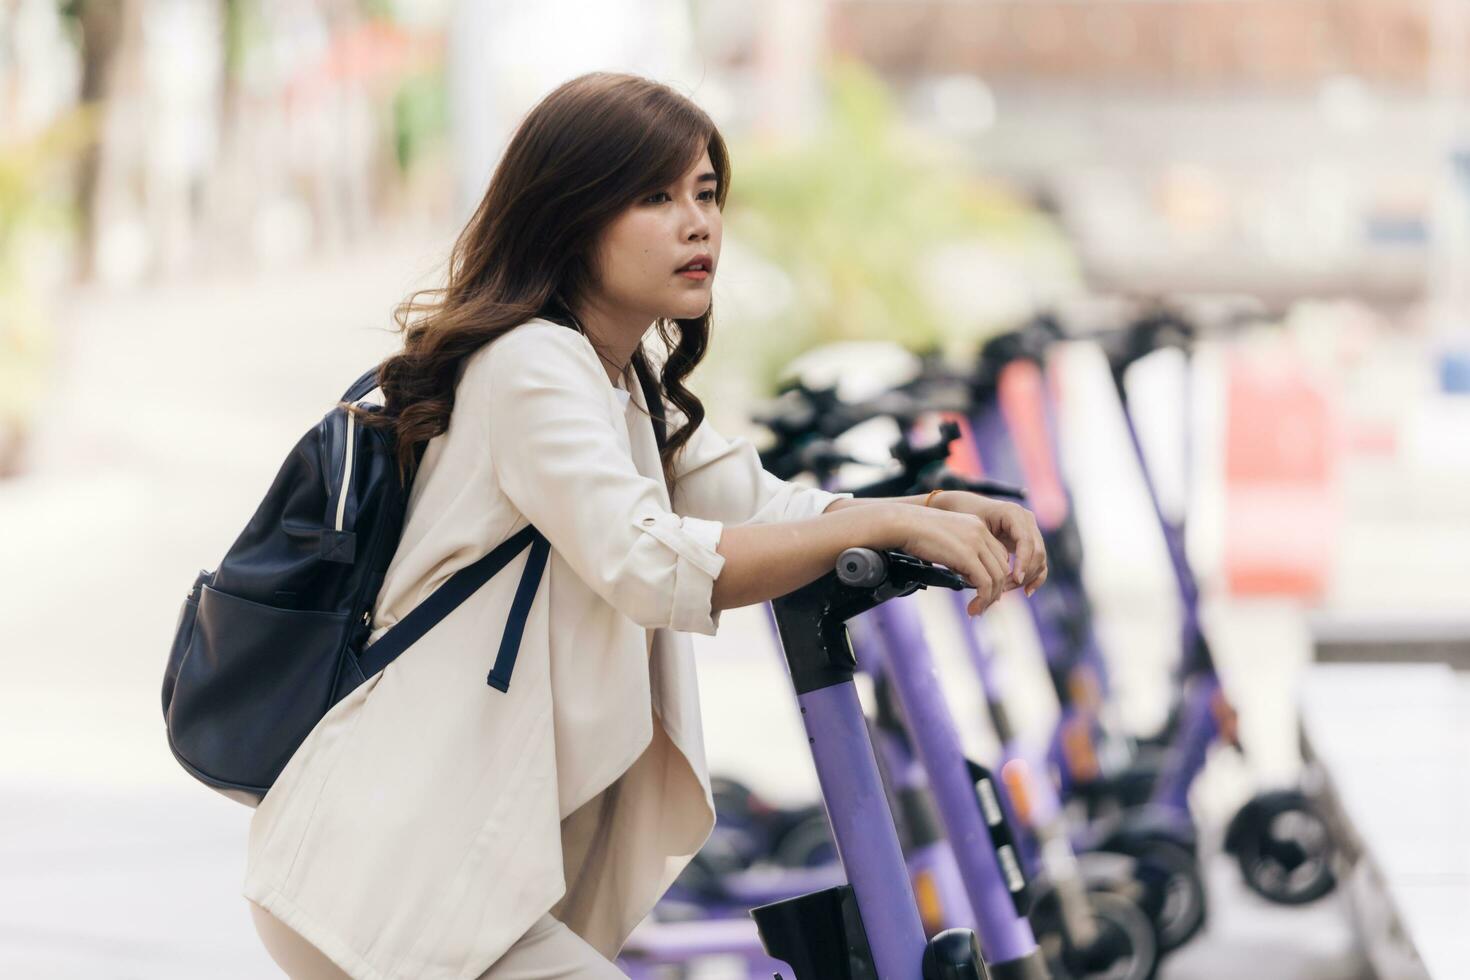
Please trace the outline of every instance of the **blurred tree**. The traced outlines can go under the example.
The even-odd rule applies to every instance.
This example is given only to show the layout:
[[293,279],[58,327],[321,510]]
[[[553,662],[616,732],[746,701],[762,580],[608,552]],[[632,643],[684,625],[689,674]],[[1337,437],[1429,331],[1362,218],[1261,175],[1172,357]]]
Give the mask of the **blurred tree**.
[[[59,7],[60,15],[69,22],[80,53],[81,67],[78,100],[84,106],[98,106],[106,96],[112,62],[122,34],[124,4],[118,0],[64,0]],[[76,249],[77,275],[83,280],[92,278],[95,234],[95,204],[101,160],[101,148],[97,140],[87,140],[78,153],[74,177],[80,247]]]
[[432,65],[429,69],[408,74],[397,87],[391,101],[395,158],[401,173],[407,173],[428,147],[447,135],[447,91],[442,66]]
[[28,263],[44,250],[37,247],[42,239],[66,236],[76,216],[67,165],[93,142],[94,114],[90,107],[79,107],[64,115],[31,138],[0,145],[0,479],[17,474],[33,413],[49,372],[55,335],[35,291]]
[[887,340],[913,348],[928,348],[947,339],[946,321],[927,297],[919,265],[936,246],[979,239],[1005,244],[1044,239],[1060,251],[1066,248],[1048,219],[1000,188],[966,173],[963,163],[948,148],[903,126],[884,82],[858,62],[834,61],[827,74],[828,113],[825,128],[798,144],[737,148],[729,209],[730,229],[791,279],[791,302],[760,331],[740,331],[740,337],[759,336],[750,363],[768,385],[791,358],[815,345],[840,340]]

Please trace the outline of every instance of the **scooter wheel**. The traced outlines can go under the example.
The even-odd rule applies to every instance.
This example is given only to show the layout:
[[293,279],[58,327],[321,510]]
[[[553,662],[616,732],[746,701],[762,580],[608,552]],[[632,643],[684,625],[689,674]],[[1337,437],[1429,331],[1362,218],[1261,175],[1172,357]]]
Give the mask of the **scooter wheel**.
[[742,870],[767,857],[771,846],[770,837],[773,809],[745,784],[732,778],[716,776],[711,778],[711,789],[716,815],[716,827],[704,849],[724,873]]
[[752,805],[755,798],[755,792],[742,782],[730,777],[714,776],[710,779],[711,793],[717,814],[726,815],[733,819],[751,819],[756,808]]
[[1327,824],[1311,804],[1297,794],[1281,793],[1257,800],[1253,824],[1238,836],[1234,848],[1238,864],[1248,888],[1276,904],[1297,905],[1310,903],[1331,892],[1336,884],[1333,862],[1334,850]]
[[1076,797],[1082,799],[1088,819],[1102,819],[1130,809],[1141,807],[1147,804],[1157,783],[1162,767],[1162,753],[1154,751],[1141,751],[1126,769],[1109,777],[1078,784],[1075,789]]
[[818,807],[809,815],[792,826],[775,841],[772,850],[771,859],[774,864],[787,868],[807,868],[824,866],[838,860],[825,812]]
[[1156,974],[1160,956],[1153,926],[1148,917],[1132,900],[1112,892],[1089,892],[1088,899],[1096,932],[1094,940],[1085,946],[1077,946],[1066,938],[1060,930],[1039,934],[1037,938],[1048,960],[1054,980],[1152,980]]
[[1136,852],[1133,876],[1145,888],[1139,904],[1150,918],[1155,928],[1161,953],[1179,948],[1201,931],[1207,919],[1207,895],[1199,864],[1184,847],[1165,840],[1157,840]]

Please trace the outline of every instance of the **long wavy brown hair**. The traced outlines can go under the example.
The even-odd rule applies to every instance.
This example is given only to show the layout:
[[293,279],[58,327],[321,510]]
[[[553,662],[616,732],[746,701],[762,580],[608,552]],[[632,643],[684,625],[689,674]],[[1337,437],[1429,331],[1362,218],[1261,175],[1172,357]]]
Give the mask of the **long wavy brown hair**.
[[[568,81],[547,95],[520,123],[492,177],[486,193],[451,250],[445,286],[412,294],[393,312],[404,347],[380,363],[377,376],[385,398],[382,410],[343,404],[363,425],[393,428],[400,477],[410,479],[426,442],[447,430],[463,362],[477,350],[532,317],[543,317],[576,329],[570,310],[596,286],[592,257],[599,235],[625,207],[676,182],[707,151],[717,176],[716,203],[723,209],[729,187],[729,163],[725,142],[710,118],[692,102],[667,86],[631,74],[591,73]],[[696,319],[659,319],[655,325],[667,354],[656,384],[663,397],[684,415],[684,424],[668,434],[661,451],[665,479],[672,489],[673,459],[704,419],[704,405],[683,383],[707,350],[711,310]],[[653,365],[641,344],[631,359],[640,379],[650,378]]]

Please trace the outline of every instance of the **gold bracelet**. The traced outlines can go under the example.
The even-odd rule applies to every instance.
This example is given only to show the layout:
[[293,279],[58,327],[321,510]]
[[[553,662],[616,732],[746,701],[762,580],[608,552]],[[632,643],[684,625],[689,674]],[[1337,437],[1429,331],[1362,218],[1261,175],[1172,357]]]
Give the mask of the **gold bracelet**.
[[942,489],[934,489],[929,492],[924,502],[923,506],[927,507],[930,506],[932,501],[936,495],[942,492]]

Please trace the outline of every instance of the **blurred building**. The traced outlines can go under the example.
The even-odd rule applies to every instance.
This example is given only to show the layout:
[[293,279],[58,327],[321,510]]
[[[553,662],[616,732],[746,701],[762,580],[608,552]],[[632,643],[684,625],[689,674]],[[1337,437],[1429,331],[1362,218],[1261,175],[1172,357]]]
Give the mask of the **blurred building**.
[[1462,25],[1443,27],[1437,5],[1411,0],[1095,0],[978,0],[972,3],[847,0],[830,5],[832,45],[873,64],[908,92],[917,114],[967,140],[981,167],[1011,176],[1054,204],[1075,236],[1094,284],[1125,289],[1240,290],[1283,302],[1304,294],[1355,296],[1398,306],[1422,296],[1427,284],[1427,251],[1446,215],[1441,182],[1462,136],[1441,124],[1446,99],[1464,104],[1455,66],[1470,47]]
[[967,72],[1007,83],[1046,82],[1086,86],[1090,89],[1139,89],[1173,93],[1200,92],[1313,93],[1323,78],[1351,74],[1367,84],[1423,93],[1425,87],[1429,44],[1428,6],[1420,0],[1189,0],[1182,2],[1142,2],[1135,0],[977,0],[973,3],[848,0],[833,5],[833,32],[838,41],[882,69],[896,73]]

